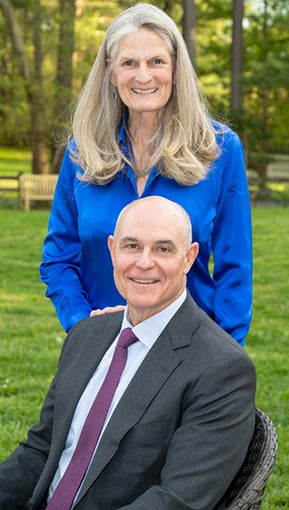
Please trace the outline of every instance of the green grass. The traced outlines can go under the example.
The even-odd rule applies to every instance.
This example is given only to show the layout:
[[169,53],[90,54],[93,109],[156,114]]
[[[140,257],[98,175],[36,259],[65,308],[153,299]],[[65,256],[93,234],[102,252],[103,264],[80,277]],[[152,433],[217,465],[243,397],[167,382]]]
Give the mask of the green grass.
[[287,208],[262,207],[253,209],[254,249],[254,314],[246,349],[255,363],[257,370],[257,405],[269,415],[275,424],[279,435],[279,454],[276,466],[267,488],[266,497],[262,506],[263,510],[273,510],[289,508],[289,481],[288,476],[289,454],[289,362],[289,342],[288,313],[289,309],[288,246],[289,216]]
[[[44,296],[45,288],[39,280],[39,268],[42,242],[47,228],[48,210],[33,210],[27,213],[20,212],[16,194],[0,194],[0,210],[1,232],[0,255],[0,426],[0,460],[4,459],[26,435],[27,430],[38,418],[39,409],[56,368],[62,342],[65,335],[58,322],[52,305]],[[268,414],[276,425],[279,437],[279,454],[276,466],[268,485],[262,510],[289,509],[289,483],[287,474],[289,462],[289,376],[289,341],[288,312],[289,308],[288,247],[289,216],[288,208],[268,207],[253,208],[254,246],[254,314],[246,349],[254,361],[257,369],[258,383],[256,404]],[[31,173],[31,153],[24,149],[0,148],[0,175],[16,175],[20,172]],[[289,204],[289,183],[270,183],[272,194],[271,198],[280,204]],[[12,183],[1,180],[0,187]]]
[[[65,335],[58,323],[53,307],[44,296],[44,286],[39,280],[38,268],[41,258],[41,247],[47,226],[48,211],[32,211],[25,213],[19,210],[1,211],[0,278],[0,300],[1,312],[0,335],[0,460],[4,459],[26,435],[26,431],[38,418],[39,409],[56,368],[62,341]],[[246,347],[257,368],[258,383],[256,404],[268,414],[276,425],[279,437],[279,455],[275,469],[267,487],[262,510],[289,509],[288,495],[289,491],[288,469],[289,461],[289,391],[288,387],[289,357],[289,339],[288,316],[289,304],[288,249],[289,216],[287,208],[262,207],[253,209],[254,243],[254,316]]]
[[[31,151],[25,148],[21,149],[17,149],[8,147],[0,147],[0,177],[6,176],[17,177],[19,173],[31,173],[31,162],[32,158]],[[15,209],[20,208],[18,197],[18,183],[17,179],[8,179],[0,178],[0,209]],[[2,191],[3,188],[9,189],[9,191]]]
[[1,211],[0,278],[0,306],[1,310],[0,323],[0,426],[1,433],[0,446],[0,458],[3,459],[18,443],[25,435],[26,429],[38,419],[39,408],[55,370],[61,342],[64,337],[64,333],[58,323],[53,307],[44,296],[44,286],[40,283],[38,268],[41,257],[41,246],[46,230],[48,211],[32,211],[28,213],[17,211]]
[[32,160],[31,152],[25,148],[23,149],[18,149],[6,147],[0,147],[0,175],[16,175],[20,172],[29,173],[31,172],[31,158]]

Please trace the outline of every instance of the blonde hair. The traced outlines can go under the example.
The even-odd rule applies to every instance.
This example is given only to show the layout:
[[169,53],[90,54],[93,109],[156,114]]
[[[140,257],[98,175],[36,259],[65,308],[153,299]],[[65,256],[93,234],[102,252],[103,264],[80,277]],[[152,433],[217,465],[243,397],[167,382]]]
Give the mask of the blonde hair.
[[206,177],[210,163],[217,158],[218,153],[215,132],[207,115],[205,98],[201,91],[182,36],[173,20],[159,8],[149,4],[138,4],[123,11],[110,25],[103,40],[92,68],[78,100],[73,122],[73,133],[77,150],[71,149],[72,159],[81,166],[84,172],[80,178],[85,181],[103,184],[109,183],[128,161],[121,151],[118,141],[119,129],[124,118],[126,107],[119,97],[116,101],[113,97],[113,86],[110,82],[110,77],[121,39],[127,34],[142,28],[154,31],[163,39],[172,55],[175,69],[174,81],[175,90],[163,111],[163,118],[150,143],[153,148],[151,156],[141,174],[146,173],[155,165],[163,176],[174,179],[181,185],[193,185]]

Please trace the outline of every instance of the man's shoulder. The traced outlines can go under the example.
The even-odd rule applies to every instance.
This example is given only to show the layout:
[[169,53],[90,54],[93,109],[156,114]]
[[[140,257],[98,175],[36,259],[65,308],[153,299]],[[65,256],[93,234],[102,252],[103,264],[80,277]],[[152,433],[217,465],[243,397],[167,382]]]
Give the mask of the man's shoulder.
[[175,316],[175,323],[171,325],[178,331],[184,331],[191,335],[191,340],[195,350],[198,346],[203,352],[216,350],[230,352],[236,351],[242,355],[244,354],[244,350],[235,339],[224,330],[214,321],[209,317],[207,313],[202,310],[188,293],[187,297]]
[[114,327],[121,324],[123,317],[123,311],[119,311],[121,312],[107,313],[103,314],[85,318],[78,322],[73,328],[70,332],[85,331],[98,330],[102,331],[104,327],[107,328]]
[[99,343],[106,344],[107,340],[110,344],[114,340],[120,329],[123,317],[123,312],[117,312],[108,314],[85,318],[80,321],[71,329],[66,338],[64,343],[63,350],[68,349],[74,349],[76,343],[78,350],[88,344],[93,343]]
[[[190,371],[199,377],[203,377],[204,373],[209,374],[213,381],[223,374],[232,374],[232,378],[235,373],[243,374],[244,377],[249,377],[253,385],[255,378],[255,368],[253,362],[238,342],[220,327],[200,308],[189,295],[186,300],[175,316],[175,320],[171,323],[170,336],[173,347],[178,349],[178,355],[183,359],[183,370],[187,371],[189,365]],[[186,335],[186,341],[181,337]]]

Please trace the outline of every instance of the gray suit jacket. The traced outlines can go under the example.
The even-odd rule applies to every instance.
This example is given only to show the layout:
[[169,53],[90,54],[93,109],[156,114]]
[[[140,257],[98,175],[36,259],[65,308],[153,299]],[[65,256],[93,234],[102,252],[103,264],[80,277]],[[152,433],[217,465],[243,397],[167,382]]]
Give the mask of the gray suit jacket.
[[[254,429],[255,404],[255,372],[253,364],[237,343],[204,314],[189,296],[162,333],[141,365],[112,416],[102,438],[75,505],[76,510],[207,510],[224,508],[223,495],[243,461]],[[37,510],[44,499],[59,462],[76,405],[93,372],[120,329],[123,314],[118,313],[82,320],[68,335],[61,354],[58,371],[52,383],[43,406],[39,423],[30,430],[27,441],[21,444],[9,458],[0,465],[0,510],[28,509]]]

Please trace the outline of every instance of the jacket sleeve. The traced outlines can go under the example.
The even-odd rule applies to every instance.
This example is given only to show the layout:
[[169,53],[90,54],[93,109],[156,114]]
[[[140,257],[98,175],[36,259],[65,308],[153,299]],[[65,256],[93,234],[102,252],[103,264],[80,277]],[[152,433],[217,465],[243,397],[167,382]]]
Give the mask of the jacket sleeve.
[[160,475],[160,483],[149,488],[128,505],[123,506],[117,510],[145,510],[151,508],[161,510],[209,510],[225,508],[224,495],[230,484],[243,462],[254,430],[255,416],[254,394],[255,390],[255,370],[251,361],[247,358],[238,356],[231,358],[232,364],[228,367],[229,362],[225,359],[225,353],[217,371],[214,367],[214,360],[208,361],[208,367],[200,379],[183,399],[184,410],[180,425],[175,431],[168,449],[165,463]]
[[44,403],[42,410],[39,424],[30,429],[27,440],[21,443],[19,447],[4,461],[0,465],[0,510],[22,510],[31,497],[45,466],[49,452],[53,419],[54,385],[53,381]]
[[229,129],[225,134],[221,143],[222,155],[224,169],[222,178],[212,239],[212,249],[214,265],[213,276],[216,286],[214,308],[216,322],[231,335],[243,346],[249,329],[252,315],[252,232],[250,199],[246,174],[243,148],[239,137]]
[[19,446],[8,459],[0,464],[0,510],[12,510],[23,509],[25,503],[28,501],[32,494],[35,486],[42,472],[45,461],[41,454],[35,452],[22,446]]
[[59,319],[62,325],[67,332],[80,320],[89,316],[91,309],[86,293],[81,280],[80,270],[81,242],[78,232],[78,212],[75,197],[75,186],[79,185],[77,174],[79,168],[71,160],[68,147],[65,153],[55,192],[48,224],[48,232],[43,245],[42,263],[40,267],[40,278],[47,285],[46,296],[50,298],[55,307]]

